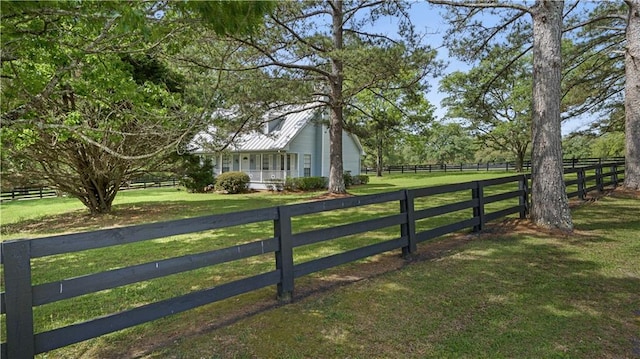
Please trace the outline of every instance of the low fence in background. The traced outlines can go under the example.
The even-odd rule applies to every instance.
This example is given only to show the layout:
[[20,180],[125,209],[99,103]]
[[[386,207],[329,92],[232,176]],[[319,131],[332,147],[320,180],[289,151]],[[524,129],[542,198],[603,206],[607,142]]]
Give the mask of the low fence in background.
[[[396,173],[443,172],[478,171],[489,171],[493,170],[500,171],[516,171],[516,162],[497,162],[493,161],[484,163],[436,164],[406,165],[389,165],[383,167],[382,172],[387,174]],[[612,157],[610,158],[595,158],[573,159],[563,159],[563,166],[566,168],[573,168],[598,164],[617,163],[624,161],[624,157]],[[376,173],[376,167],[365,167],[360,170],[363,174]],[[525,161],[522,166],[525,172],[529,172],[531,168],[531,161]]]
[[[55,197],[61,195],[56,189],[49,187],[26,187],[24,188],[15,188],[10,191],[4,191],[0,192],[0,200],[1,202],[13,200],[28,199],[39,199],[49,197]],[[154,188],[167,187],[175,187],[179,185],[180,181],[176,178],[162,179],[156,179],[150,178],[131,181],[126,183],[119,188],[122,190]]]
[[[298,204],[156,223],[32,239],[6,241],[1,243],[5,292],[0,294],[0,312],[6,315],[6,342],[1,344],[0,353],[3,358],[30,358],[34,355],[137,325],[265,287],[276,285],[279,299],[287,303],[293,296],[295,278],[378,254],[398,249],[405,255],[415,252],[418,244],[446,234],[466,229],[481,231],[487,222],[517,213],[522,219],[527,215],[530,174],[523,174],[502,178]],[[273,269],[267,272],[85,321],[34,334],[33,307],[148,280],[261,255],[273,252]],[[160,260],[52,282],[33,285],[31,273],[32,259],[67,253],[134,243],[172,236],[244,225],[259,222],[273,222],[273,237],[216,250]],[[395,202],[397,211],[380,213],[379,217],[322,229],[300,231],[292,226],[292,218],[310,214],[369,205]],[[336,254],[294,264],[294,250],[298,247],[386,228],[397,228],[397,237]],[[575,195],[584,197],[587,191],[617,185],[623,162],[607,165],[596,165],[583,169],[569,170],[568,174],[577,178],[568,180],[568,188],[578,186]],[[462,201],[429,208],[416,210],[416,199],[460,191],[468,193]],[[421,231],[416,229],[416,222],[468,209],[471,215],[456,217],[456,222]],[[504,208],[490,212],[485,205],[510,200]]]

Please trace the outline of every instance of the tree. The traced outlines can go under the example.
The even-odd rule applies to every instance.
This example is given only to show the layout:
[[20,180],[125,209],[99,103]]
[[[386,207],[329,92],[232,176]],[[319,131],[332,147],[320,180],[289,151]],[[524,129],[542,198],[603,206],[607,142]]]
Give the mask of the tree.
[[568,75],[574,79],[573,84],[581,90],[576,92],[585,98],[577,110],[589,111],[603,117],[606,121],[596,123],[595,130],[599,132],[606,131],[616,131],[625,126],[625,136],[626,160],[624,185],[633,190],[640,189],[640,115],[638,109],[640,105],[640,72],[637,64],[640,51],[640,20],[639,13],[640,3],[636,0],[601,2],[591,11],[568,21],[567,31],[580,31],[572,37],[576,43],[575,50],[569,59]]
[[432,162],[434,161],[439,164],[465,163],[470,161],[473,157],[473,139],[461,124],[455,123],[433,123],[429,130],[430,134],[426,139],[424,146],[428,154],[428,159]]
[[591,148],[595,138],[594,134],[588,133],[571,133],[563,139],[563,152],[565,158],[576,159],[588,158],[592,157],[592,152]]
[[[483,146],[511,153],[516,163],[516,169],[520,172],[531,141],[531,71],[530,58],[521,58],[511,62],[510,66],[501,72],[499,78],[493,78],[505,65],[509,58],[505,59],[503,47],[499,46],[492,49],[484,59],[466,73],[458,71],[444,77],[440,83],[440,90],[449,94],[442,102],[448,109],[447,117],[465,119]],[[491,87],[485,91],[477,85],[492,81]]]
[[403,95],[401,91],[387,91],[383,93],[377,93],[367,89],[354,97],[349,105],[345,125],[349,131],[358,135],[365,148],[365,152],[374,154],[376,171],[376,176],[382,176],[382,171],[385,151],[388,155],[390,149],[395,148],[399,141],[409,133],[414,133],[416,129],[426,126],[433,120],[433,106],[420,94]]
[[625,155],[626,161],[624,187],[634,190],[640,190],[640,0],[626,0],[628,8],[628,14],[626,32],[626,36],[627,48],[625,54],[625,76],[626,80],[625,89],[625,110],[626,114],[625,127],[625,144],[626,150]]
[[[342,193],[346,191],[343,179],[342,146],[342,133],[344,126],[344,110],[352,97],[368,89],[378,92],[388,88],[422,86],[425,75],[439,70],[439,65],[434,61],[435,51],[420,45],[407,16],[406,10],[408,5],[402,2],[358,1],[327,0],[312,2],[279,2],[276,9],[266,23],[261,36],[233,36],[229,38],[235,48],[236,66],[218,69],[228,72],[239,72],[253,78],[244,83],[243,91],[251,95],[255,94],[264,102],[265,91],[261,87],[266,83],[282,85],[272,93],[282,97],[271,101],[270,106],[282,106],[287,104],[315,102],[329,110],[330,165],[329,192]],[[374,26],[379,19],[392,17],[398,22],[399,36],[393,36],[381,31],[375,31]],[[252,97],[244,97],[244,102],[254,102]]]
[[[74,2],[20,2],[4,1],[0,3],[3,30],[2,43],[2,148],[9,154],[5,158],[16,163],[29,163],[28,169],[32,175],[81,200],[92,214],[108,212],[121,184],[128,179],[161,163],[166,153],[176,149],[201,122],[206,104],[195,106],[189,85],[181,74],[162,60],[162,53],[169,53],[188,38],[182,36],[194,23],[196,13],[187,6],[153,2],[96,2],[79,4]],[[244,14],[236,14],[237,18],[245,18]]]
[[[449,17],[452,21],[453,28],[449,33],[449,44],[453,51],[466,59],[477,59],[490,50],[490,42],[496,40],[497,35],[511,29],[513,35],[507,39],[516,42],[514,48],[533,49],[532,133],[532,195],[530,216],[533,222],[540,226],[571,231],[573,228],[563,176],[560,122],[561,75],[562,65],[561,56],[562,22],[564,1],[537,0],[533,6],[529,6],[509,2],[495,1],[474,3],[458,1],[430,0],[433,4],[449,5],[451,11]],[[484,10],[492,11],[493,16],[501,16],[495,26],[489,26],[472,20]],[[522,46],[528,30],[532,31],[533,44],[529,47]],[[532,19],[532,26],[522,18],[528,14]],[[515,54],[514,60],[525,55],[526,50]],[[466,32],[470,37],[459,39],[460,32]]]

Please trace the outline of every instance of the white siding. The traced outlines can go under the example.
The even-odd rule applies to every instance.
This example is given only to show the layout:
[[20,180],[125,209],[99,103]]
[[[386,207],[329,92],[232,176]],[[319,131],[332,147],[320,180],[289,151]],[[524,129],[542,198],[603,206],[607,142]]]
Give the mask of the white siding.
[[[361,164],[361,153],[354,139],[343,130],[342,142],[343,140],[343,171],[350,171],[352,175],[359,175],[361,170],[360,168]],[[322,176],[327,177],[329,176],[330,163],[329,156],[329,134],[327,126],[322,126]]]
[[[317,159],[316,152],[316,148],[315,144],[316,138],[316,126],[312,123],[308,123],[297,135],[290,143],[287,152],[297,154],[298,169],[303,169],[303,160],[304,154],[311,154],[313,162]],[[317,174],[313,174],[312,170],[312,176],[317,176]],[[299,175],[302,176],[302,170]]]
[[361,158],[360,151],[357,145],[352,136],[343,131],[343,137],[342,135],[343,145],[343,161],[344,171],[349,172],[353,175],[359,175],[361,170]]

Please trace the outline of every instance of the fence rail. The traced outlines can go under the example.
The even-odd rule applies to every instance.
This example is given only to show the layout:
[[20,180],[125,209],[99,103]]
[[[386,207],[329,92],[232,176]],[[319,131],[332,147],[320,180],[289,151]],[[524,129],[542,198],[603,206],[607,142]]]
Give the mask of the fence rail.
[[[49,187],[24,187],[20,188],[15,188],[10,191],[4,191],[0,192],[0,201],[4,202],[5,201],[25,199],[39,199],[49,197],[55,197],[59,195],[59,193],[56,189]],[[175,187],[179,184],[179,180],[175,178],[171,178],[167,179],[144,179],[131,181],[124,184],[120,187],[120,190],[155,188],[166,187]]]
[[[449,172],[472,171],[490,171],[494,170],[511,171],[515,171],[517,167],[515,162],[493,162],[480,163],[436,164],[404,165],[389,165],[382,168],[382,173],[404,173],[435,172]],[[572,159],[563,159],[563,166],[566,168],[573,168],[598,164],[618,163],[624,161],[624,157],[612,157],[610,158],[594,158]],[[376,173],[376,168],[372,167],[365,167],[360,170],[365,174]],[[531,161],[525,161],[522,165],[524,171],[529,171],[531,167]]]
[[[416,252],[418,244],[446,234],[466,229],[481,231],[487,222],[513,214],[525,217],[528,211],[529,183],[530,175],[523,174],[501,178],[331,200],[297,204],[164,222],[31,239],[6,241],[2,243],[0,261],[4,266],[5,293],[0,293],[0,312],[6,315],[6,342],[1,344],[0,356],[12,358],[32,358],[34,355],[181,312],[268,286],[276,285],[279,300],[287,302],[293,298],[295,278],[377,254],[399,249],[406,255]],[[273,253],[273,270],[253,276],[96,318],[87,321],[34,334],[33,307],[138,282],[261,255]],[[215,229],[229,228],[258,222],[273,222],[273,237],[220,249],[140,264],[58,281],[32,285],[31,259],[126,244]],[[299,247],[383,228],[398,228],[395,237],[344,252],[294,264],[294,250]],[[379,217],[322,229],[302,230],[291,223],[293,218],[321,212],[395,202],[396,213],[384,213]],[[577,178],[567,181],[579,188],[576,195],[584,197],[586,192],[617,184],[623,162],[566,171],[577,174]],[[430,208],[415,210],[418,199],[452,192],[467,193],[467,198],[461,201]],[[425,229],[417,224],[441,215],[468,209],[471,213],[469,217],[456,218],[456,222]],[[518,198],[517,206],[507,202],[505,208],[490,211],[486,205]],[[595,170],[595,175],[585,175]],[[589,185],[589,181],[595,181],[595,185]]]

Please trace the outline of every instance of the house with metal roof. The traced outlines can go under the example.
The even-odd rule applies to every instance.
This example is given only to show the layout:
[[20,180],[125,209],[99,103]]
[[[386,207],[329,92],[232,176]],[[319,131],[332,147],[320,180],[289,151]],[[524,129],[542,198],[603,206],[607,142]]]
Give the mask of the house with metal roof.
[[[267,189],[269,184],[279,181],[283,181],[290,177],[329,177],[329,135],[327,123],[327,110],[314,103],[304,106],[290,107],[280,115],[272,113],[264,116],[269,118],[264,124],[262,130],[243,134],[224,153],[209,153],[200,146],[191,153],[211,158],[214,165],[214,172],[216,176],[222,173],[232,171],[241,171],[247,173],[251,179],[250,188],[257,189]],[[343,161],[344,171],[356,175],[360,174],[361,160],[364,153],[362,145],[356,136],[343,130]],[[207,132],[196,135],[198,142],[206,141]]]

